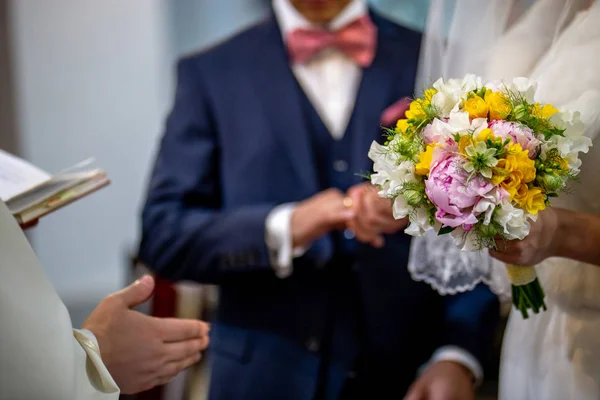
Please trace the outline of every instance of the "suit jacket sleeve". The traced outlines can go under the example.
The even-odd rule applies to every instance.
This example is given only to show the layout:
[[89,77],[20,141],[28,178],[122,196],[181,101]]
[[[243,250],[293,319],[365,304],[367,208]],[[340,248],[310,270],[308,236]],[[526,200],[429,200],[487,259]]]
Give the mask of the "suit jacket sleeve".
[[498,298],[486,285],[480,284],[474,290],[446,297],[445,327],[444,334],[444,346],[455,346],[465,350],[476,358],[483,367],[486,363],[492,348],[493,340],[500,317],[500,306]]
[[265,220],[275,204],[261,204],[240,207],[228,210],[223,209],[220,195],[219,142],[213,116],[196,59],[186,59],[178,64],[178,80],[174,107],[167,121],[166,132],[163,137],[151,180],[147,200],[142,217],[143,231],[139,257],[149,267],[166,278],[174,280],[187,279],[207,283],[220,283],[224,277],[251,271],[270,269],[268,252],[265,242]]
[[116,400],[119,396],[119,390],[97,354],[90,357],[87,351],[74,336],[68,312],[45,275],[22,231],[4,204],[0,202],[0,390],[0,399],[46,399],[50,400],[81,399]]

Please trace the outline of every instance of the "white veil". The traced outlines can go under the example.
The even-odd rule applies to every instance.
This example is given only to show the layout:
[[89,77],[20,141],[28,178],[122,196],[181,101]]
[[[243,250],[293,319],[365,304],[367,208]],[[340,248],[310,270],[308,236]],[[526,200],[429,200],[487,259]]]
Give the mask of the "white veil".
[[[432,0],[423,40],[415,90],[417,95],[439,78],[459,78],[470,72],[489,79],[513,78],[517,76],[496,76],[500,74],[510,74],[516,72],[521,75],[528,75],[541,56],[545,54],[574,14],[585,7],[589,0]],[[473,289],[477,284],[484,282],[503,299],[511,297],[510,286],[502,264],[492,259],[486,252],[460,252],[450,235],[438,236],[431,231],[428,236],[413,238],[408,269],[415,280],[425,281],[442,294],[455,294]],[[443,24],[449,6],[454,8],[453,17],[449,27]],[[526,46],[514,46],[522,41],[529,41]],[[504,64],[502,68],[493,68],[500,63]],[[535,35],[528,34],[533,30]]]

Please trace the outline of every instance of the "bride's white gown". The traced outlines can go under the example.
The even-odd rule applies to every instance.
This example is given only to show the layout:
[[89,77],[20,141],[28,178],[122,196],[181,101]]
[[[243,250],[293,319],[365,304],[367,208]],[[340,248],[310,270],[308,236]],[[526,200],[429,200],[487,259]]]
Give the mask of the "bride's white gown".
[[[600,268],[570,260],[548,259],[537,267],[538,275],[546,293],[547,311],[524,320],[518,311],[511,313],[504,339],[501,366],[500,399],[505,400],[573,400],[600,399]],[[544,7],[540,4],[523,22],[507,35],[490,62],[490,74],[494,77],[528,75],[539,82],[539,100],[562,106],[567,105],[581,111],[582,119],[586,124],[586,133],[594,142],[594,146],[583,159],[581,182],[573,185],[573,194],[561,196],[553,205],[589,213],[600,214],[600,101],[600,1],[597,0],[590,10],[576,14],[554,43],[536,29],[538,23],[554,26],[561,8]],[[542,54],[534,60],[526,60],[527,54]],[[540,1],[548,4],[552,1]]]

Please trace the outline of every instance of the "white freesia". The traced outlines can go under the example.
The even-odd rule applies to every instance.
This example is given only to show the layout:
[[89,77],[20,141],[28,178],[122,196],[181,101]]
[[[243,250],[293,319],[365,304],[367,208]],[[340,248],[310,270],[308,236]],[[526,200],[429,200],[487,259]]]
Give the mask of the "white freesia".
[[374,141],[369,151],[369,157],[374,163],[373,168],[374,172],[371,176],[371,183],[380,187],[380,196],[390,198],[398,195],[398,192],[404,183],[417,181],[415,174],[415,164],[411,161],[405,161],[399,162],[399,157],[386,146],[380,144]]
[[408,204],[403,196],[399,194],[394,200],[392,209],[394,218],[397,219],[402,219],[408,216],[413,208]]
[[483,213],[484,215],[483,225],[489,225],[495,209],[502,202],[502,198],[506,195],[502,193],[504,189],[496,188],[486,194],[482,196],[482,197],[473,208],[473,212],[478,215]]
[[377,185],[382,189],[382,193],[387,193],[389,190],[389,184],[392,172],[397,162],[398,158],[397,154],[393,152],[386,146],[380,144],[375,141],[373,141],[368,154],[369,158],[374,162],[373,168],[374,172],[371,176],[371,180],[372,184]]
[[466,231],[461,227],[457,227],[451,234],[457,247],[462,251],[480,251],[481,249],[480,242],[476,233],[474,229]]
[[466,94],[473,91],[477,90],[483,87],[484,83],[482,78],[473,74],[468,74],[463,78],[461,88],[463,92],[463,98],[466,98]]
[[533,102],[537,89],[537,82],[523,77],[515,78],[511,81],[497,80],[486,83],[485,87],[495,92],[501,92],[505,94],[518,94],[529,102]]
[[410,214],[410,224],[405,231],[406,234],[413,236],[423,236],[429,231],[433,230],[434,227],[430,224],[429,219],[428,213],[424,208],[420,207]]
[[437,142],[442,142],[449,138],[453,138],[456,133],[472,132],[474,136],[475,136],[488,126],[487,119],[483,118],[478,118],[471,120],[468,113],[459,111],[452,111],[447,121],[436,119],[432,122],[431,130],[427,132],[428,139]]
[[559,129],[565,129],[564,136],[560,136],[556,135],[549,139],[549,143],[545,144],[542,149],[543,154],[552,148],[556,148],[560,153],[562,157],[566,158],[569,164],[569,168],[577,172],[581,164],[579,157],[579,152],[587,153],[592,145],[591,139],[584,135],[584,125],[580,118],[580,113],[569,110],[564,110],[555,114],[550,118],[550,122]]
[[522,240],[529,234],[530,228],[530,224],[528,220],[528,215],[521,209],[515,207],[509,202],[505,202],[499,207],[497,209],[494,215],[494,222],[498,224],[503,230],[503,236],[509,240]]
[[513,78],[512,87],[514,91],[518,92],[523,98],[529,102],[533,102],[534,100],[535,94],[537,90],[537,82],[527,78],[523,77]]
[[466,93],[461,90],[462,80],[452,79],[445,81],[441,78],[432,85],[438,91],[432,97],[431,102],[438,112],[440,113],[441,117],[447,117],[457,104],[461,102]]

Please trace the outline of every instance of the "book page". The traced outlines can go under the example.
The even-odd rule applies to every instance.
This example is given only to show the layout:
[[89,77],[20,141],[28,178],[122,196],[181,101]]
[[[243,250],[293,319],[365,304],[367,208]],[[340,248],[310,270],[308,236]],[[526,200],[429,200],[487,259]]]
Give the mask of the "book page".
[[0,149],[0,199],[6,201],[50,179],[51,175],[24,160],[10,154]]
[[67,189],[69,189],[93,178],[98,175],[103,174],[101,170],[94,170],[85,172],[71,173],[64,173],[59,176],[56,176],[31,190],[16,196],[5,203],[13,214],[18,213],[33,206],[37,203],[42,202],[55,195]]

